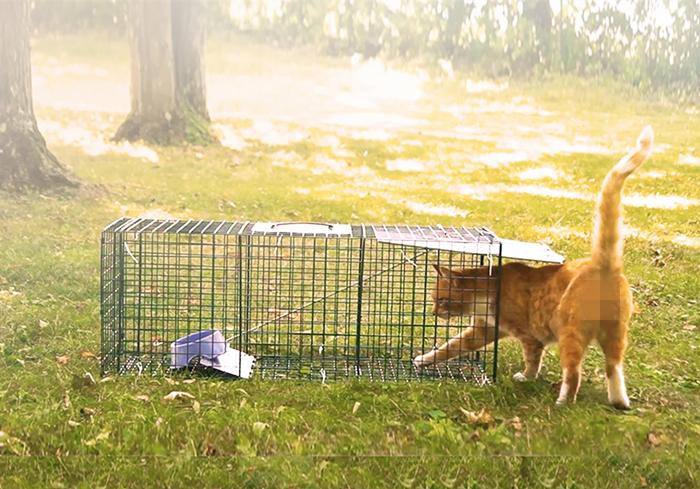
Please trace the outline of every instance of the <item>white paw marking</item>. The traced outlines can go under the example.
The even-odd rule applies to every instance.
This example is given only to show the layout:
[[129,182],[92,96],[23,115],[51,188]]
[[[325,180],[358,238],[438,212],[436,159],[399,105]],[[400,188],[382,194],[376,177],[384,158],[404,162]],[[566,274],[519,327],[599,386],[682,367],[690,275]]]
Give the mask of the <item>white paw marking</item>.
[[625,408],[629,408],[630,404],[626,391],[626,389],[622,366],[618,364],[615,368],[612,374],[608,379],[608,397],[610,404]]
[[526,382],[529,380],[525,375],[525,374],[521,372],[517,372],[512,377],[514,381],[519,382]]

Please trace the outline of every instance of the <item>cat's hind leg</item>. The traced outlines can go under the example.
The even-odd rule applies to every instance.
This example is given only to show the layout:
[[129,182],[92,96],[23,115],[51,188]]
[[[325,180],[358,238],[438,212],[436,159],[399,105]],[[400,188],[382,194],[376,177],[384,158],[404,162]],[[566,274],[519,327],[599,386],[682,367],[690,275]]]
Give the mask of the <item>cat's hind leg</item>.
[[494,341],[495,337],[495,328],[485,322],[481,321],[477,325],[468,327],[436,349],[424,354],[414,357],[413,364],[417,367],[424,367],[460,356],[464,352],[479,350]]
[[623,359],[626,346],[626,338],[627,324],[619,324],[610,328],[602,329],[598,339],[606,359],[606,372],[608,397],[609,403],[618,409],[629,409],[630,403],[627,394],[623,370]]
[[556,404],[563,405],[569,402],[575,402],[580,386],[581,381],[582,365],[584,355],[590,340],[578,327],[571,325],[565,328],[560,333],[559,341],[560,361],[563,373],[559,395]]
[[523,349],[523,356],[525,365],[525,369],[523,372],[519,372],[513,375],[513,380],[520,382],[536,379],[541,369],[542,359],[545,345],[541,342],[534,338],[519,338]]

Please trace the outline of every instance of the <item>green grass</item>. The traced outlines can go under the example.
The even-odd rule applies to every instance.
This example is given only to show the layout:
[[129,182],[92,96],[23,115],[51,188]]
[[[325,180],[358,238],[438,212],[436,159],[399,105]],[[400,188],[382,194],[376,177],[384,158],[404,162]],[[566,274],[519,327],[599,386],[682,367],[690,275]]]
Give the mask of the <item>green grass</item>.
[[[588,237],[558,235],[551,227],[566,227],[575,232],[590,233],[592,202],[503,192],[480,200],[453,192],[453,185],[537,185],[593,194],[621,149],[631,145],[643,123],[652,123],[664,148],[629,183],[625,193],[675,195],[698,200],[700,167],[676,164],[679,155],[700,149],[699,117],[663,101],[645,99],[623,88],[555,77],[536,84],[513,85],[496,94],[464,95],[459,80],[430,86],[431,102],[468,104],[477,100],[509,102],[519,96],[555,115],[544,117],[488,113],[460,122],[435,109],[427,123],[437,129],[460,124],[507,132],[511,124],[562,123],[564,138],[584,135],[616,148],[615,155],[556,153],[498,168],[475,163],[473,156],[503,151],[501,140],[428,134],[426,127],[403,129],[382,142],[339,132],[337,127],[313,126],[305,140],[272,146],[250,139],[243,149],[183,147],[157,149],[158,163],[109,152],[90,157],[81,145],[48,137],[51,148],[82,180],[105,185],[105,196],[0,195],[0,487],[190,487],[204,480],[203,487],[644,487],[696,487],[700,471],[700,332],[688,326],[700,326],[700,248],[673,242],[677,234],[699,239],[698,205],[677,209],[626,208],[626,223],[659,238],[636,237],[626,240],[626,268],[641,311],[633,320],[625,372],[634,410],[620,413],[605,405],[604,364],[598,347],[590,348],[578,404],[561,409],[553,408],[559,372],[556,347],[547,352],[542,379],[525,385],[514,384],[509,377],[521,368],[518,344],[502,342],[498,385],[484,389],[457,383],[396,384],[229,381],[202,379],[128,377],[100,379],[98,362],[82,352],[99,353],[99,231],[117,217],[159,208],[181,217],[240,220],[321,220],[325,221],[487,225],[504,237],[546,241],[570,258],[587,254]],[[73,39],[36,42],[38,62],[60,53],[76,63],[92,63],[123,78],[127,61],[102,56],[93,42],[78,43]],[[37,108],[41,124],[89,128],[108,136],[125,115],[41,105]],[[520,182],[517,173],[540,165],[555,168],[566,175],[557,181]],[[454,207],[469,213],[466,218],[413,213],[406,204],[412,202]],[[396,158],[420,159],[433,165],[428,172],[388,172],[385,161]],[[496,420],[489,428],[469,425],[461,410],[487,410]],[[190,391],[199,402],[169,403],[161,399],[172,390]],[[337,157],[318,141],[336,134],[345,156]],[[256,59],[255,72],[275,71],[255,57],[255,46],[238,47],[246,58]],[[210,59],[231,63],[224,41],[216,41]],[[247,115],[216,120],[241,130],[252,125]],[[346,161],[343,169],[325,167],[318,156]],[[294,53],[283,53],[275,62],[294,64]],[[644,171],[668,172],[665,178],[644,178]],[[94,386],[83,379],[87,371],[98,380]],[[126,54],[122,45],[103,52]],[[322,59],[317,66],[326,67],[337,62]],[[307,61],[300,77],[312,72]],[[509,420],[520,418],[520,430]],[[279,151],[292,153],[286,161]],[[55,359],[67,355],[66,365]]]

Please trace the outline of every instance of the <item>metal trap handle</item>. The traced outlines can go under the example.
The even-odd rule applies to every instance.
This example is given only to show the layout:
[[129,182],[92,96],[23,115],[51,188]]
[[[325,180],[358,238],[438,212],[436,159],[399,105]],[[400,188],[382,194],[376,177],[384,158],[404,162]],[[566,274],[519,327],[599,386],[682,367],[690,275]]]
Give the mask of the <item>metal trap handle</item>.
[[273,223],[270,227],[271,229],[278,228],[284,226],[304,225],[307,226],[318,226],[328,228],[329,231],[333,230],[334,226],[333,224],[325,223],[321,222],[307,221],[300,221],[296,222],[285,222]]

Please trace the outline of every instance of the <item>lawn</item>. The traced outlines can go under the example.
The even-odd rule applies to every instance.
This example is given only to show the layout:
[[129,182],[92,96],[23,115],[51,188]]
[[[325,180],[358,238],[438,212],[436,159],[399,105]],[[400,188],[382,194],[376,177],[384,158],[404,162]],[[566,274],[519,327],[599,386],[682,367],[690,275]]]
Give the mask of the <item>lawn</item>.
[[[128,110],[128,49],[124,42],[93,35],[34,39],[34,95],[39,124],[52,150],[83,181],[101,185],[103,190],[67,195],[0,196],[0,487],[411,487],[696,487],[700,482],[700,203],[700,117],[697,110],[609,82],[550,76],[534,82],[486,82],[416,66],[399,67],[274,49],[237,38],[212,40],[207,54],[210,111],[222,146],[166,148],[111,143],[110,138]],[[501,343],[498,384],[484,388],[453,382],[418,383],[225,381],[217,378],[99,377],[99,233],[117,217],[158,210],[182,218],[432,224],[487,225],[502,237],[545,242],[570,259],[588,254],[594,196],[607,170],[631,144],[646,122],[655,127],[656,155],[630,179],[626,188],[626,267],[638,307],[631,329],[626,371],[633,410],[619,413],[605,404],[604,362],[597,346],[589,349],[578,403],[562,408],[553,407],[560,373],[556,348],[548,350],[541,379],[523,385],[509,380],[522,367],[518,344]],[[169,402],[162,399],[173,390],[190,392],[197,401]],[[490,423],[472,423],[463,412],[483,410],[494,418]]]

